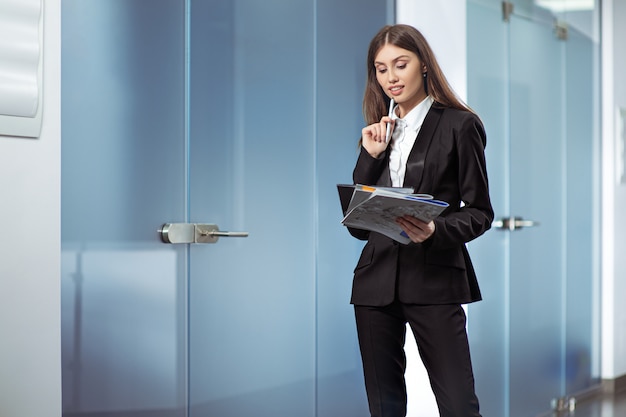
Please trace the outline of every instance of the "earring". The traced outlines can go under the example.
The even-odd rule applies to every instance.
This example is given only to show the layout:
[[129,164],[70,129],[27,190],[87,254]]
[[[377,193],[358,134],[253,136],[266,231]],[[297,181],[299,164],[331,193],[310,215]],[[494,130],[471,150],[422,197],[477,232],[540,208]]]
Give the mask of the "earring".
[[423,79],[424,89],[427,96],[428,94],[428,81],[427,72],[424,72],[423,75]]

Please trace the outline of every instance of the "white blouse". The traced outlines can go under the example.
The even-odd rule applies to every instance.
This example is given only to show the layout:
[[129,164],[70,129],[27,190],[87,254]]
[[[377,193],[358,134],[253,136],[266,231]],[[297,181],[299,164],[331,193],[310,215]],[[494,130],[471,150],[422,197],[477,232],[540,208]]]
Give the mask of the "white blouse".
[[414,108],[403,118],[399,118],[396,113],[397,106],[393,109],[392,119],[395,120],[395,124],[390,143],[389,167],[392,184],[395,187],[403,187],[407,160],[425,118],[434,100],[429,95],[425,99]]

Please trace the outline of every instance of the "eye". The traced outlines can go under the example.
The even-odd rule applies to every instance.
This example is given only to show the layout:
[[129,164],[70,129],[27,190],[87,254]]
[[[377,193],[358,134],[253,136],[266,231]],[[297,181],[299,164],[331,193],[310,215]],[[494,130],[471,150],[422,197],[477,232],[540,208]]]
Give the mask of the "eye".
[[375,70],[380,74],[384,74],[387,70],[387,69],[383,67],[380,67]]
[[398,69],[405,69],[407,65],[406,63],[399,63],[397,66]]

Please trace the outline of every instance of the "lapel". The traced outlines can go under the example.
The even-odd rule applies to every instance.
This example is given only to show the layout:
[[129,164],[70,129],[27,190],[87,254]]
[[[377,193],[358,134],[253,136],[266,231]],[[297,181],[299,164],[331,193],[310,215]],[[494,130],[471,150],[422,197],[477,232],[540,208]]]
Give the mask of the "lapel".
[[439,123],[440,118],[443,112],[443,108],[438,107],[437,103],[433,103],[423,122],[413,147],[409,155],[407,162],[404,184],[405,187],[413,187],[417,194],[422,181],[424,170],[424,162],[426,155],[434,136],[435,131]]

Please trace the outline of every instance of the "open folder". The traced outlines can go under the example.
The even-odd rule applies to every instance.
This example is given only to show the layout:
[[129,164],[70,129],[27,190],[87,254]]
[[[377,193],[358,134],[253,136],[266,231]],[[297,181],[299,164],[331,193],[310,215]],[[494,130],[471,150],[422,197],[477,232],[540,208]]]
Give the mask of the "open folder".
[[410,239],[396,222],[397,218],[407,214],[425,222],[429,222],[438,216],[448,207],[448,203],[434,199],[428,194],[414,194],[411,188],[376,187],[361,185],[337,184],[337,187],[344,217],[341,222],[344,226],[378,232],[404,244],[410,243]]

